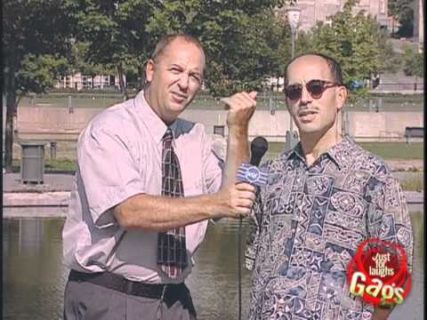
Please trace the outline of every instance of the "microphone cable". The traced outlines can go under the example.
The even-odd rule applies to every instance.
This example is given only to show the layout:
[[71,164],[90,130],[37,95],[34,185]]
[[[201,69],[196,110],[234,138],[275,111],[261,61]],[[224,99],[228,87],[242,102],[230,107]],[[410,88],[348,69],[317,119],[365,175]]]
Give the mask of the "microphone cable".
[[[241,309],[242,311],[242,250],[241,252],[242,243],[243,215],[239,217],[238,233],[237,248],[237,252],[238,284],[238,320],[241,320],[242,314]],[[260,163],[261,159],[264,155],[268,149],[268,142],[264,137],[258,136],[251,142],[250,148],[251,154],[250,165],[257,167]],[[259,191],[258,187],[256,192],[260,192]],[[256,182],[255,185],[259,186]]]
[[239,219],[238,232],[237,255],[238,259],[237,263],[238,273],[238,320],[241,320],[242,298],[242,278],[241,271],[242,267],[241,254],[241,248],[242,228],[242,224],[243,218],[241,215]]

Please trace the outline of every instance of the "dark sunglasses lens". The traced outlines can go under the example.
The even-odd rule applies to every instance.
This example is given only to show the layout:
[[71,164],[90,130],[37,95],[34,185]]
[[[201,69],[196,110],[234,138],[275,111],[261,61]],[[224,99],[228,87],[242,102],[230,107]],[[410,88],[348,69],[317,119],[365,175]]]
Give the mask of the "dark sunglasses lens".
[[291,85],[286,88],[285,89],[285,95],[291,100],[296,100],[300,98],[301,96],[302,90],[302,86],[300,85]]
[[322,81],[314,80],[309,82],[308,82],[306,86],[311,96],[316,99],[321,97],[323,93],[324,89],[324,84]]

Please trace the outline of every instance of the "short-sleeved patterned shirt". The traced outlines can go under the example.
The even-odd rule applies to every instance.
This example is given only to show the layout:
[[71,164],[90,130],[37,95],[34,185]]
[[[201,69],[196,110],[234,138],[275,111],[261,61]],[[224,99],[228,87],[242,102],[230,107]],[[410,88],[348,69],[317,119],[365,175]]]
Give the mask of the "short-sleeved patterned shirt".
[[249,318],[255,320],[273,319],[328,319],[332,320],[347,319],[371,319],[373,307],[350,295],[346,281],[346,268],[361,241],[371,237],[399,243],[406,249],[410,271],[412,265],[413,235],[405,199],[401,188],[382,160],[358,146],[346,136],[343,140],[318,158],[311,166],[307,167],[300,144],[290,151],[282,154],[279,159],[266,162],[263,166],[268,173],[268,184],[260,190],[255,205],[246,254],[246,265],[253,273]]

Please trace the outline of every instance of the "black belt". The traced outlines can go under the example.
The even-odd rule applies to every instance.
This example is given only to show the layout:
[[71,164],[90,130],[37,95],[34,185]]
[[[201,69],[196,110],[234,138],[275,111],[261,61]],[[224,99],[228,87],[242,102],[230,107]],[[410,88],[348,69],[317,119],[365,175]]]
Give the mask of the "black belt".
[[77,282],[88,282],[124,293],[128,295],[132,295],[161,300],[165,302],[169,307],[179,300],[184,307],[195,313],[195,311],[189,291],[184,283],[176,284],[148,284],[129,280],[119,275],[110,272],[94,273],[84,273],[73,270],[72,269],[67,280]]

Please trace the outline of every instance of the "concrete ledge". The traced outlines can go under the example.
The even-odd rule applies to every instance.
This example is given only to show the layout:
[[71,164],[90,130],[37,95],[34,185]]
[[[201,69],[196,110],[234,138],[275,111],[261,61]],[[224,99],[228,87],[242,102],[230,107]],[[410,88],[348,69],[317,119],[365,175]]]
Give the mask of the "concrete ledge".
[[[68,210],[68,207],[70,192],[48,192],[44,193],[16,192],[3,193],[3,217],[7,218],[16,217],[65,217]],[[408,205],[408,209],[412,212],[424,211],[424,192],[408,191],[404,191]]]
[[7,208],[8,207],[68,207],[70,192],[64,191],[59,192],[48,192],[44,193],[26,192],[11,192],[3,194],[3,207]]
[[19,219],[24,218],[24,219],[47,218],[65,218],[68,211],[68,207],[26,207],[20,206],[22,207],[11,207],[3,208],[3,218],[14,218]]

